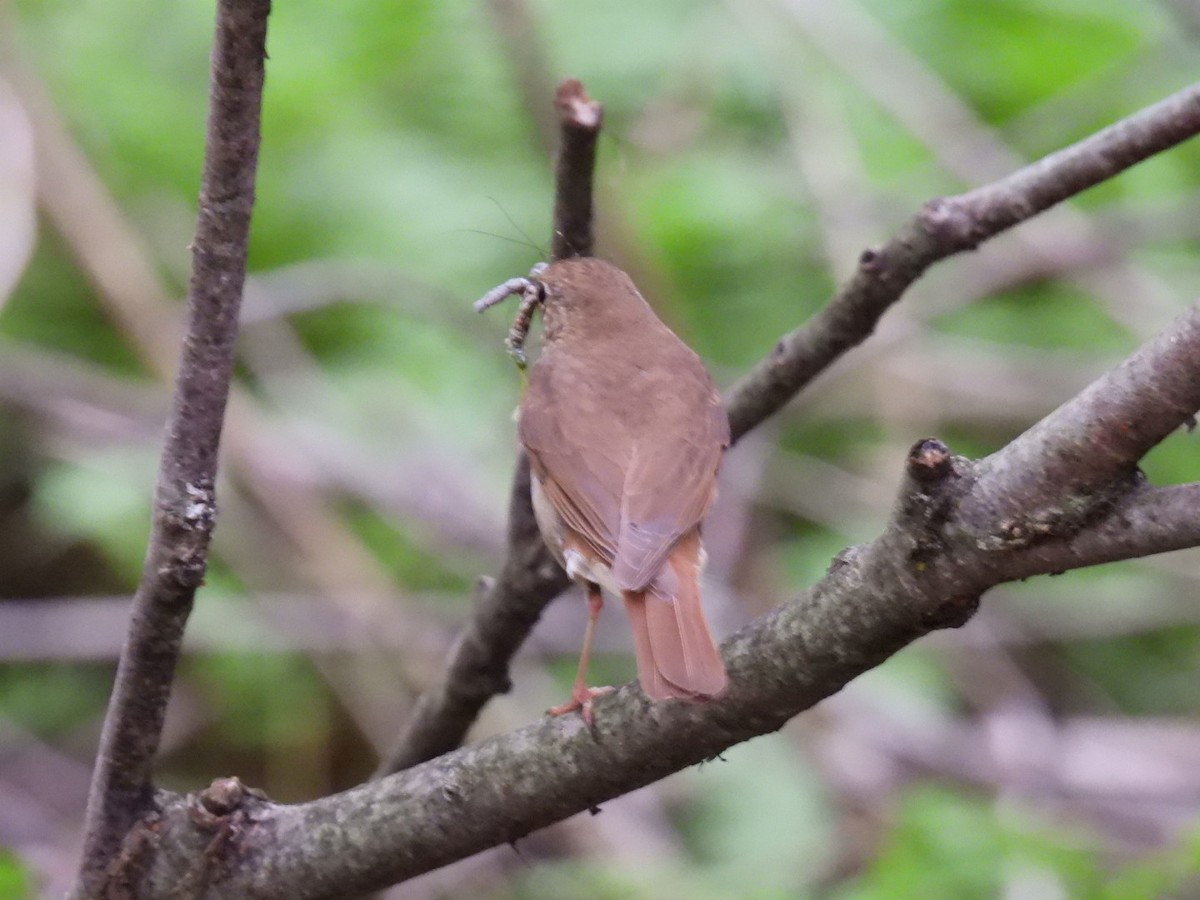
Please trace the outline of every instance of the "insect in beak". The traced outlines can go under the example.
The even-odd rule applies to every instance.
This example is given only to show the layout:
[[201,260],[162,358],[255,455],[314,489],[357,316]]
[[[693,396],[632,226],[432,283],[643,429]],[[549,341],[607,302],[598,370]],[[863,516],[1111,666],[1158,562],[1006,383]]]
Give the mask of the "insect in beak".
[[545,293],[543,285],[536,279],[547,267],[547,263],[538,263],[531,270],[528,277],[519,277],[511,279],[486,293],[481,299],[475,302],[474,309],[478,312],[482,312],[500,303],[510,296],[519,294],[522,298],[515,318],[505,342],[506,348],[515,361],[518,368],[524,373],[527,366],[527,361],[524,346],[536,307],[544,301]]

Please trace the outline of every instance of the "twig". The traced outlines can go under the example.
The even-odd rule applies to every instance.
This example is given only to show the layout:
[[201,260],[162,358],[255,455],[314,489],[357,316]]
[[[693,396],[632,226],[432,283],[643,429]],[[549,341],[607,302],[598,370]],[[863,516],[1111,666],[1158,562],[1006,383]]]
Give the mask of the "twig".
[[[531,506],[528,460],[520,453],[510,496],[507,561],[498,579],[481,581],[476,592],[476,607],[452,648],[443,679],[420,698],[396,744],[376,769],[376,779],[459,747],[486,701],[510,688],[509,662],[537,622],[545,605],[569,586],[569,580],[550,555],[538,531]],[[568,79],[559,86],[556,97],[561,129],[561,146],[556,168],[556,189],[552,250],[555,259],[592,253],[592,184],[596,141],[602,122],[601,105],[589,99],[580,81]]]
[[977,246],[992,237],[1154,155],[1200,133],[1200,85],[1194,85],[1070,147],[1050,155],[998,181],[963,194],[931,201],[905,224],[885,246],[864,251],[855,274],[830,303],[805,324],[781,338],[774,351],[731,389],[726,399],[734,440],[775,413],[836,359],[868,337],[884,313],[925,270],[938,261]]
[[221,429],[230,384],[254,193],[269,0],[222,0],[218,5],[212,67],[212,91],[188,304],[188,323],[156,489],[154,522],[142,579],[134,598],[130,626],[104,728],[88,804],[82,860],[74,897],[98,897],[126,836],[153,805],[152,769],[186,620],[206,568],[208,547],[216,515],[214,486]]
[[[1147,556],[1195,547],[1200,544],[1200,482],[1164,487],[1135,486],[1126,494],[1114,500],[1103,516],[1103,521],[1090,526],[1076,527],[1069,539],[1054,538],[1041,542],[1033,535],[1029,547],[1023,551],[1021,569],[1029,574],[1020,577],[1059,572],[1128,559],[1139,559]],[[1004,528],[1011,534],[1011,527],[1008,519]]]
[[[975,464],[953,455],[933,438],[914,445],[889,527],[874,542],[842,552],[819,584],[735,634],[722,647],[732,681],[728,695],[708,704],[652,703],[632,684],[601,700],[594,734],[577,719],[546,718],[514,733],[497,736],[388,778],[301,806],[256,805],[250,809],[237,845],[208,884],[212,898],[242,897],[332,898],[393,883],[505,842],[704,760],[741,741],[770,732],[918,637],[935,629],[960,625],[971,616],[983,591],[998,583],[1105,561],[1200,544],[1199,483],[1157,490],[1118,477],[1125,490],[1115,499],[1097,495],[1083,525],[1063,531],[1015,534],[1000,509],[1014,466],[1031,460],[1024,452]],[[158,855],[149,883],[160,889],[177,881],[180,862],[196,858],[210,838],[188,818],[183,798],[168,803],[160,836],[169,851]],[[1200,382],[1200,359],[1178,339],[1192,328],[1195,309],[1098,383],[1122,396],[1137,383],[1139,370],[1166,347],[1180,347],[1170,363],[1186,365]],[[1076,422],[1099,440],[1120,433],[1123,424],[1078,397],[1054,415]],[[1186,423],[1174,399],[1149,392],[1143,396],[1148,418]],[[1052,452],[1035,427],[1013,443]],[[1145,448],[1126,443],[1127,468]],[[1144,525],[1156,534],[1152,545],[1138,529]]]
[[[775,349],[727,394],[726,406],[735,440],[775,413],[839,357],[868,338],[884,313],[929,266],[947,257],[972,248],[995,235],[1161,151],[1200,133],[1200,85],[1195,85],[1141,111],[1088,138],[996,182],[958,196],[929,202],[884,247],[863,253],[857,272],[821,312],[779,341]],[[456,646],[443,681],[423,697],[399,742],[375,773],[377,777],[447,752],[462,741],[481,708],[493,694],[508,690],[508,663],[546,604],[569,583],[545,553],[523,496],[517,490],[510,515],[523,517],[525,531],[510,524],[510,535],[521,532],[532,545],[511,541],[505,572],[513,571],[514,557],[526,557],[534,567],[521,575],[531,593],[508,592],[505,605],[481,603]],[[591,173],[559,165],[559,177],[579,176],[578,184],[591,184]],[[493,646],[479,644],[484,634],[504,636]],[[557,218],[560,207],[556,199],[555,237],[568,232]],[[557,197],[579,197],[579,190],[558,188]],[[591,206],[590,198],[569,213],[572,218]],[[564,125],[563,141],[578,133]],[[496,589],[509,584],[503,574]],[[512,619],[496,619],[503,612]]]
[[555,100],[561,127],[561,144],[556,164],[554,216],[552,255],[554,259],[591,255],[593,247],[592,184],[594,170],[596,142],[602,123],[602,106],[588,97],[580,81],[569,78],[558,87]]

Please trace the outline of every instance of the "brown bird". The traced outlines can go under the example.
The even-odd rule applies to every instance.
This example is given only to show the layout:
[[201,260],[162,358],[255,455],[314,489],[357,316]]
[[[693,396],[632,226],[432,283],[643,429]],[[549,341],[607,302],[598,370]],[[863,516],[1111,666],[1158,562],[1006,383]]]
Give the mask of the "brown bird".
[[640,685],[650,699],[705,700],[721,693],[727,684],[725,668],[703,612],[699,581],[705,559],[700,524],[715,497],[718,466],[729,441],[729,426],[719,396],[700,359],[658,318],[623,270],[596,258],[573,258],[535,267],[529,279],[512,279],[475,304],[481,310],[516,292],[525,297],[508,344],[523,364],[522,344],[533,309],[540,305],[543,318],[543,348],[519,408],[519,438],[528,454],[532,473],[532,503],[542,537],[570,576],[584,585],[590,615],[571,701],[549,710],[556,715],[579,709],[590,724],[592,699],[612,688],[588,688],[586,676],[594,627],[602,606],[601,588],[623,598],[633,632]]

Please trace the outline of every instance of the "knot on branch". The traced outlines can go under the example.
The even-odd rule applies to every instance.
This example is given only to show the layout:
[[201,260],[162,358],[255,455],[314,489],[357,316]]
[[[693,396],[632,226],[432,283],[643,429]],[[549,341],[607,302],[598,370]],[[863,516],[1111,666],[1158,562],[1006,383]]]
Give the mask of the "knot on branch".
[[950,475],[952,470],[952,458],[948,446],[936,438],[927,438],[919,441],[910,449],[906,462],[908,474],[916,481],[925,484],[938,481]]
[[182,518],[192,528],[206,532],[211,532],[216,518],[216,509],[215,492],[211,484],[195,485],[191,483],[185,483],[184,487],[185,501]]
[[910,448],[906,458],[906,476],[902,485],[894,516],[894,523],[911,542],[908,558],[923,565],[943,546],[942,530],[964,488],[966,461],[953,456],[945,443],[931,436],[918,441]]
[[869,275],[876,273],[884,268],[887,258],[883,249],[876,247],[868,247],[861,252],[859,259],[859,267],[862,272]]
[[261,801],[269,801],[267,795],[259,789],[247,787],[235,776],[214,779],[209,786],[189,796],[188,801],[188,812],[192,822],[204,830],[211,830],[228,825],[235,817],[248,813],[253,805]]
[[239,808],[245,797],[247,792],[241,781],[236,777],[216,778],[209,786],[197,795],[197,802],[202,809],[212,816],[224,817],[229,815]]
[[982,231],[972,210],[957,197],[939,197],[928,201],[917,215],[917,220],[925,232],[944,250],[950,252],[973,249],[990,236]]
[[1052,537],[1061,532],[1066,521],[1066,516],[1062,507],[1049,507],[1023,518],[1008,518],[1000,521],[994,534],[979,543],[980,550],[1010,550],[1023,548]]
[[196,484],[186,481],[174,496],[160,502],[161,524],[163,528],[165,559],[159,570],[170,577],[181,587],[193,590],[202,584],[206,569],[207,551],[217,516],[215,492],[211,483]]
[[216,778],[207,788],[186,796],[186,815],[201,834],[195,835],[202,843],[203,849],[191,859],[189,867],[178,880],[171,896],[204,896],[206,888],[230,869],[249,830],[254,827],[256,807],[261,807],[268,799],[261,790],[246,787],[237,777]]
[[1134,468],[1131,472],[1090,490],[1069,493],[1057,502],[1048,504],[1025,514],[1001,519],[993,531],[976,541],[977,548],[986,551],[1003,551],[1024,549],[1051,540],[1069,540],[1110,514],[1118,504],[1132,493],[1145,488],[1147,479],[1140,469]]
[[563,125],[593,131],[599,130],[602,122],[602,105],[590,98],[580,80],[569,77],[563,81],[556,90],[555,105]]

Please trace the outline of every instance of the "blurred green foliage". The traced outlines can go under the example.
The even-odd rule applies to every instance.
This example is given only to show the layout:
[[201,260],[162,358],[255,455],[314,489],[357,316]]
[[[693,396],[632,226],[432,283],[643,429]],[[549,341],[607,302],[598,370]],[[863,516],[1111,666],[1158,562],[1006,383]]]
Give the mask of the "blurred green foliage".
[[0,896],[14,900],[31,900],[34,896],[32,881],[24,866],[12,855],[6,852],[0,851]]
[[[890,61],[854,23],[869,14],[898,60],[918,60],[986,135],[1020,160],[1051,152],[1180,87],[1194,72],[1198,25],[1179,4],[1108,0],[874,0],[820,16],[788,2],[551,4],[531,5],[549,87],[563,74],[579,75],[607,111],[597,176],[601,254],[616,256],[727,385],[827,300],[863,245],[882,240],[927,198],[981,183],[946,165],[957,111],[909,90],[932,136],[880,99]],[[489,287],[528,269],[548,239],[552,183],[497,15],[500,3],[275,2],[250,266],[261,277],[312,262],[344,267],[300,274],[319,302],[285,317],[305,365],[246,348],[242,381],[267,424],[303,455],[316,425],[361,453],[344,468],[400,480],[431,459],[452,470],[479,508],[504,508],[519,380],[502,350],[504,314],[472,319],[467,304]],[[735,586],[768,602],[819,578],[844,543],[873,535],[885,518],[903,448],[932,428],[969,456],[992,451],[1165,324],[1200,279],[1194,212],[1200,180],[1200,147],[1194,141],[1088,193],[1076,203],[1122,263],[1097,262],[1092,282],[1067,272],[1016,276],[978,303],[958,300],[1006,259],[989,249],[946,264],[889,317],[921,355],[995,353],[1037,397],[989,418],[990,394],[971,394],[971,366],[934,368],[928,380],[852,363],[829,375],[766,432],[765,468],[780,456],[816,459],[886,486],[872,505],[825,518],[754,496],[753,553]],[[634,866],[566,859],[526,869],[492,897],[989,897],[1041,879],[1078,897],[1166,897],[1200,867],[1196,841],[1131,863],[1085,827],[1044,821],[960,786],[917,784],[902,791],[877,851],[832,881],[837,803],[816,764],[784,735],[758,740],[684,778],[695,796],[676,808],[683,848],[674,859]],[[183,294],[202,151],[212,4],[117,0],[16,0],[16,46],[45,83],[81,148],[140,235],[170,297]],[[369,772],[369,749],[325,669],[304,652],[239,649],[188,656],[180,689],[197,714],[190,745],[172,749],[164,780],[188,788],[230,769],[292,799]],[[96,550],[117,582],[132,589],[142,564],[156,448],[143,436],[101,438],[35,402],[48,424],[28,439],[38,464],[17,474],[46,545],[84,544]],[[1056,713],[1193,717],[1200,712],[1194,685],[1200,642],[1194,614],[1108,633],[1049,636],[1038,642]],[[56,229],[43,221],[37,253],[0,316],[0,348],[23,346],[75,359],[126,386],[153,382]],[[495,548],[457,545],[372,494],[337,487],[335,511],[402,593],[442,591],[447,622],[468,610],[471,579],[494,564]],[[1038,581],[1009,590],[1020,621],[1082,623],[1163,607],[1197,584],[1191,576],[1131,564]],[[47,741],[95,728],[110,672],[94,665],[44,664],[0,668],[0,715]],[[226,628],[256,636],[238,617],[257,589],[309,589],[286,539],[266,538],[248,515],[221,521],[228,549],[278,550],[251,574],[233,551],[216,559],[208,591],[238,600],[201,609],[200,631],[216,640]],[[970,707],[943,653],[922,643],[865,678],[862,688],[911,720]],[[1152,453],[1145,468],[1156,483],[1196,480],[1197,436],[1180,434]],[[0,897],[30,890],[16,860],[0,856]],[[391,682],[377,679],[379,717],[391,716]],[[823,140],[837,150],[802,166],[803,150]],[[598,668],[620,680],[632,669],[610,656]],[[1097,298],[1096,280],[1109,276],[1124,294]],[[1040,382],[1042,362],[1070,374]],[[1132,285],[1170,298],[1150,304]]]
[[1014,870],[1026,879],[1037,880],[1040,870],[1054,873],[1068,886],[1069,896],[1091,896],[1095,890],[1095,859],[1071,835],[1048,833],[995,811],[991,803],[981,799],[932,787],[915,791],[904,800],[897,823],[870,874],[852,888],[835,896],[865,900],[891,897],[984,898],[997,896]]

